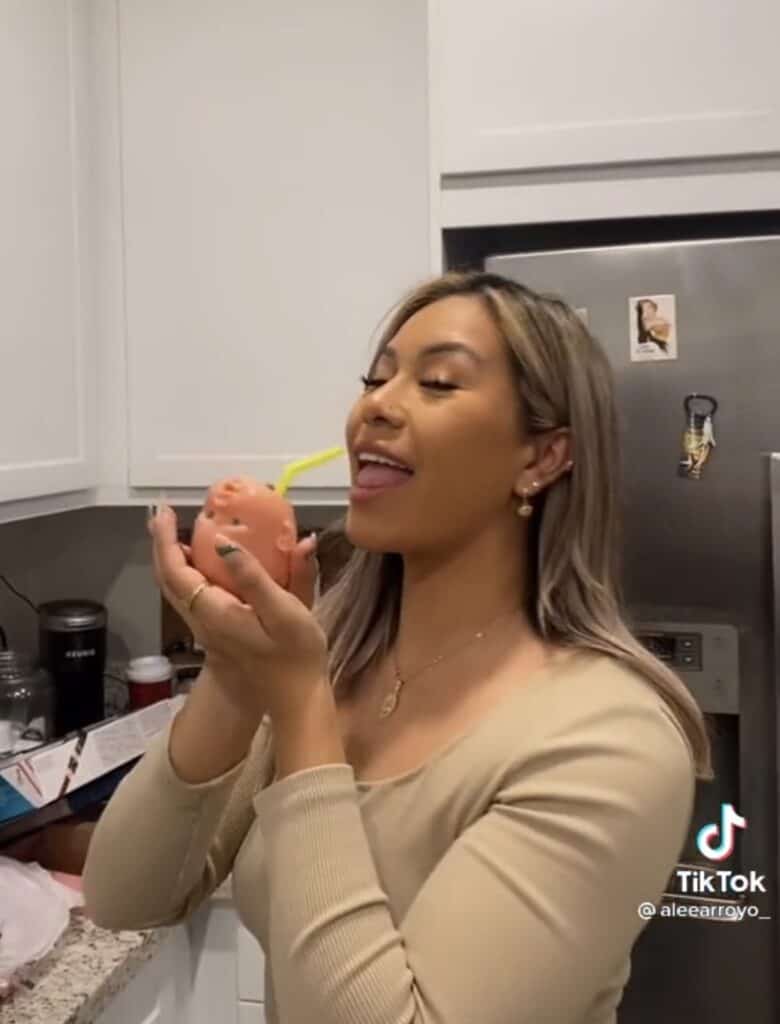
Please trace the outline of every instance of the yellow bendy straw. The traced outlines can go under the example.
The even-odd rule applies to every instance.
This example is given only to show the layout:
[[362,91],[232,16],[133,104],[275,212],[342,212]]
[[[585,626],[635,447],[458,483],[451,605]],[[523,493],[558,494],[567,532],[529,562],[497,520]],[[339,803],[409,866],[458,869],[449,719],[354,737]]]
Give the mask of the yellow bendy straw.
[[341,447],[333,447],[328,449],[294,461],[286,465],[278,481],[274,486],[274,490],[281,496],[285,494],[292,480],[302,472],[319,466],[345,453],[345,449]]

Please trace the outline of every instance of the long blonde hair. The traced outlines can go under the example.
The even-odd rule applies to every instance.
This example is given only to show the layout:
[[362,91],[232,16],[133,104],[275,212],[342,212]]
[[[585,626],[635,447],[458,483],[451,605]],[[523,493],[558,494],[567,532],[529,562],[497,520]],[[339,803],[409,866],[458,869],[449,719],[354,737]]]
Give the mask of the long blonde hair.
[[[558,297],[542,295],[498,275],[479,272],[450,272],[414,289],[391,314],[381,333],[373,361],[406,321],[427,305],[452,295],[480,298],[513,356],[513,376],[527,431],[533,434],[568,426],[572,435],[574,470],[558,479],[536,500],[529,538],[532,573],[529,609],[532,624],[543,639],[561,645],[598,652],[615,658],[648,680],[671,709],[691,745],[698,778],[713,778],[710,745],[703,714],[683,683],[633,636],[622,616],[618,585],[619,569],[618,425],[611,368],[604,353],[576,313]],[[398,630],[403,563],[398,553],[375,553],[356,548],[333,585],[316,602],[314,612],[328,637],[330,678],[334,687],[348,687],[370,663],[388,653]]]

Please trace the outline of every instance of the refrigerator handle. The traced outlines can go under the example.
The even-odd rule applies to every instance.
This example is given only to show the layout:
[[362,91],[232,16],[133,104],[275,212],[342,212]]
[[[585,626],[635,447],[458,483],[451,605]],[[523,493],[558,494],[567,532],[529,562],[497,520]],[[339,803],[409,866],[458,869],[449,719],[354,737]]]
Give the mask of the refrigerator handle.
[[[657,909],[659,916],[664,916],[664,907],[672,908],[672,914],[676,917],[684,916],[695,917],[697,921],[703,921],[709,923],[733,923],[743,920],[747,912],[746,897],[744,893],[729,897],[708,897],[689,890],[677,882],[681,869],[686,869],[700,879],[710,876],[717,881],[718,869],[708,864],[697,862],[679,862],[663,893]],[[693,908],[690,913],[686,915],[686,908]],[[689,882],[691,890],[695,887],[694,883]]]
[[[771,542],[772,586],[774,635],[775,639],[775,692],[780,694],[780,452],[776,452],[769,455],[769,475],[770,520]],[[780,719],[777,726],[780,727]]]
[[[776,719],[775,723],[776,739],[780,738],[780,451],[769,454],[769,487],[772,579],[771,584],[773,607],[772,611],[774,630],[774,684],[776,707]],[[776,787],[780,785],[780,777],[776,776]],[[778,794],[778,805],[780,809],[780,790],[776,790]],[[778,860],[778,870],[780,870],[780,860]]]
[[[664,908],[670,908],[670,915],[676,918],[684,917],[693,918],[698,922],[703,922],[709,924],[738,923],[745,919],[747,911],[744,899],[728,898],[720,899],[698,896],[682,896],[678,894],[664,892],[656,916],[664,917]],[[683,908],[695,908],[688,915]]]

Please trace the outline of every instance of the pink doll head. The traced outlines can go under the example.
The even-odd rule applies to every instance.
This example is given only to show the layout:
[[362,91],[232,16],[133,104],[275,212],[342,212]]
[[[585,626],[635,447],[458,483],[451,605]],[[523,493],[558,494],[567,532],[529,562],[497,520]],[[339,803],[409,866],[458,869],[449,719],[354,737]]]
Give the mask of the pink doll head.
[[297,542],[297,526],[294,512],[290,504],[272,488],[249,477],[238,476],[224,479],[216,483],[209,489],[206,500],[194,524],[191,543],[193,564],[209,581],[235,593],[233,579],[215,548],[215,536],[219,533],[250,551],[280,586],[288,587],[291,553]]

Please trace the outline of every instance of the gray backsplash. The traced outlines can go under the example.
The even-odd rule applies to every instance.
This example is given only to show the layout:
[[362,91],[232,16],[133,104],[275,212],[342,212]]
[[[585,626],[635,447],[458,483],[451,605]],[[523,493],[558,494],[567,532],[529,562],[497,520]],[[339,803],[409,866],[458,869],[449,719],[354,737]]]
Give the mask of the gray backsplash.
[[[102,602],[108,610],[108,671],[131,658],[160,651],[160,599],[151,569],[150,542],[145,526],[145,509],[141,507],[107,507],[78,510],[0,525],[0,574],[34,603],[64,598],[86,598]],[[9,647],[38,654],[37,615],[0,581],[0,624],[7,633]],[[343,508],[303,508],[297,510],[300,532],[323,527],[343,513]],[[197,510],[192,507],[176,509],[181,525],[190,525]]]

